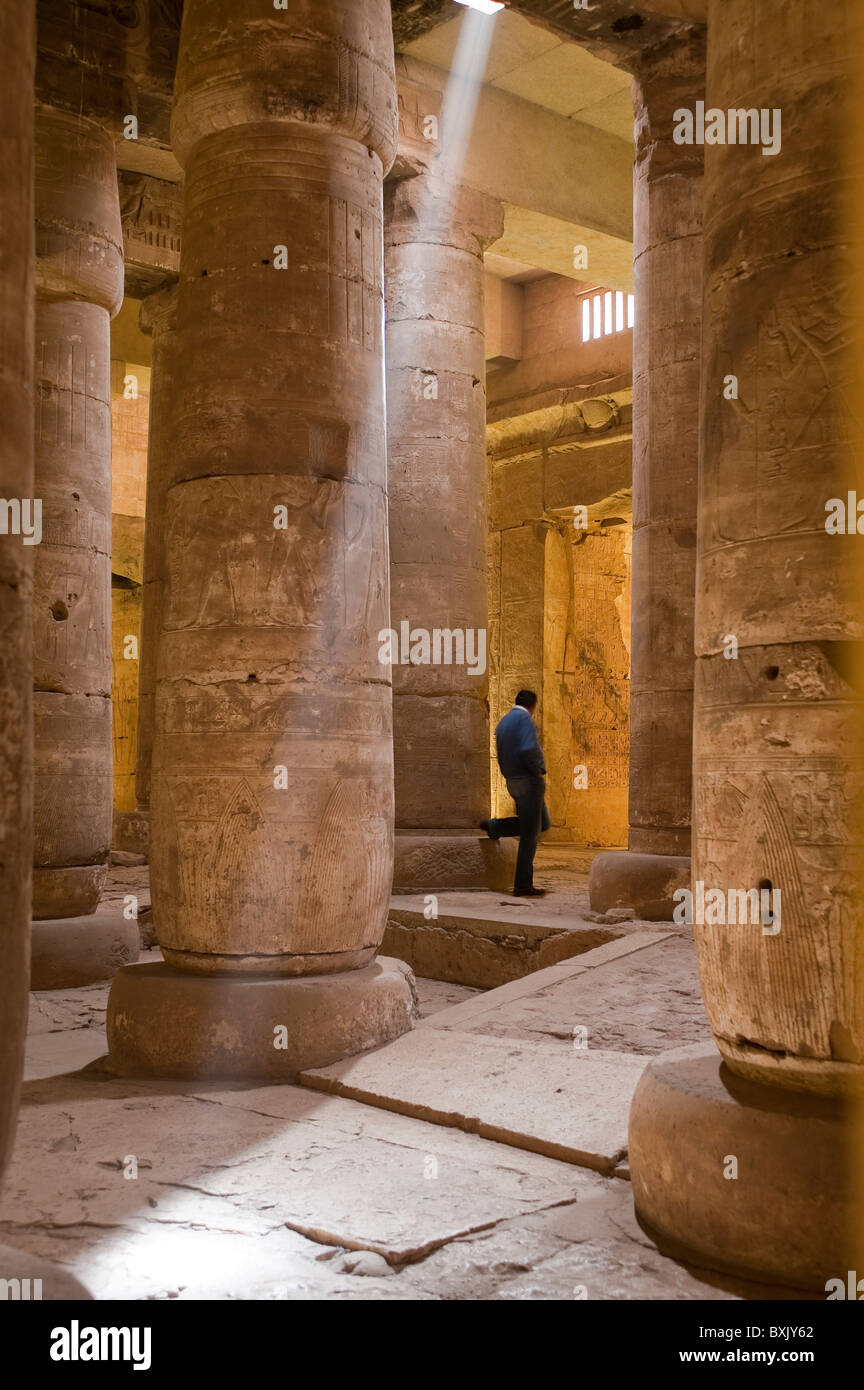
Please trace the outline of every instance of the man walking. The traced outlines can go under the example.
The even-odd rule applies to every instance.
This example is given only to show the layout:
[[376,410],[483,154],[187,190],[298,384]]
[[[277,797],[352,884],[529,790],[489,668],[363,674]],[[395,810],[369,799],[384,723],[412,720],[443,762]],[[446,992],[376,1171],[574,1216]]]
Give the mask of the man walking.
[[481,826],[492,839],[518,836],[520,841],[515,875],[514,896],[536,897],[545,895],[545,890],[533,886],[533,865],[539,835],[549,828],[550,820],[545,803],[545,781],[546,769],[533,718],[538,696],[532,691],[520,690],[512,709],[501,719],[496,728],[496,745],[498,761],[509,792],[516,805],[517,816],[482,821]]

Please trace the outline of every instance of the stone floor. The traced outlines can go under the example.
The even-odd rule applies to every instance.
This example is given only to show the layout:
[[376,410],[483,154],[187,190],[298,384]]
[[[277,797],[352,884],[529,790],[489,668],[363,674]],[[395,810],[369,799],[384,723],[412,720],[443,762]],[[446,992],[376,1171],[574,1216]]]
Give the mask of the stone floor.
[[[624,1150],[628,1097],[647,1056],[707,1037],[690,942],[658,923],[643,931],[490,992],[420,979],[421,1022],[412,1035],[376,1052],[305,1077],[303,1086],[246,1087],[117,1081],[103,1068],[106,986],[33,995],[25,1087],[16,1150],[0,1208],[0,1242],[56,1262],[73,1271],[98,1299],[361,1299],[686,1300],[791,1297],[690,1269],[663,1257],[635,1222]],[[111,892],[120,900],[130,891],[146,903],[146,872],[134,866],[114,870]]]

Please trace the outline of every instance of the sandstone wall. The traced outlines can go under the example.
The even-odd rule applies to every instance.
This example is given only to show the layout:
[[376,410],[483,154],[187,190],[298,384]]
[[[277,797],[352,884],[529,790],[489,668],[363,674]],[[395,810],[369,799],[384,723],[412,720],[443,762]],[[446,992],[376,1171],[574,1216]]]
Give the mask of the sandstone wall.
[[580,294],[589,286],[551,276],[517,286],[521,302],[521,361],[490,371],[487,441],[490,455],[489,620],[492,793],[493,815],[510,815],[512,808],[494,756],[494,728],[521,686],[538,691],[538,720],[548,769],[547,796],[552,823],[551,838],[592,846],[618,846],[626,844],[629,722],[631,494],[631,331],[581,344]]

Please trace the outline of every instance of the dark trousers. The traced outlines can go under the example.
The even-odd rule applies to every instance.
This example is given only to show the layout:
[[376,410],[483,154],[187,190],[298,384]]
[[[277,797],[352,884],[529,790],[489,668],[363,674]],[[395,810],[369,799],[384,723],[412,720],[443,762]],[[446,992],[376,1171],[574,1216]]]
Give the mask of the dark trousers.
[[551,823],[545,803],[545,782],[543,777],[519,776],[506,779],[507,788],[516,805],[517,816],[489,820],[488,833],[491,838],[519,837],[519,848],[517,858],[514,889],[517,893],[533,887],[533,865],[539,835],[550,827]]

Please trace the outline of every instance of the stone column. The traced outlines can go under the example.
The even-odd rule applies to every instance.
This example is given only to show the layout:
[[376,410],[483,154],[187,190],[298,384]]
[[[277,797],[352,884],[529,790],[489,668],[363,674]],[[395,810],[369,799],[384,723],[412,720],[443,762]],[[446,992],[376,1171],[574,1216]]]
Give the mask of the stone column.
[[137,693],[137,755],[135,767],[135,811],[121,817],[115,813],[115,839],[121,830],[129,849],[147,852],[149,834],[150,780],[159,606],[161,595],[165,489],[163,480],[165,451],[171,449],[171,417],[176,377],[172,352],[176,319],[177,281],[179,272],[183,205],[183,187],[151,176],[120,172],[120,187],[127,293],[140,300],[139,326],[142,333],[152,338],[151,351],[147,355],[150,368],[150,400],[147,427],[147,471],[140,603],[141,623]]
[[391,559],[391,629],[393,633],[394,745],[397,832],[394,888],[405,892],[490,885],[507,869],[502,850],[477,827],[490,814],[486,546],[486,424],[483,249],[503,231],[501,204],[465,188],[454,188],[426,173],[388,183],[385,200],[389,520]]
[[71,986],[109,977],[119,965],[138,956],[137,924],[118,913],[96,913],[107,870],[112,822],[111,660],[110,637],[110,319],[123,301],[123,260],[113,142],[105,130],[83,117],[40,106],[36,119],[36,490],[43,506],[43,537],[36,554],[33,618],[35,703],[35,854],[32,951],[34,989]]
[[108,1025],[112,1063],[121,1072],[292,1078],[299,1069],[366,1049],[409,1028],[413,1014],[409,971],[397,961],[374,961],[386,922],[392,871],[392,696],[377,642],[388,612],[383,317],[382,186],[395,150],[396,107],[390,8],[386,0],[295,0],[288,11],[263,9],[258,0],[189,0],[184,13],[172,135],[174,150],[185,171],[185,202],[175,352],[179,373],[165,473],[164,563],[151,786],[151,881],[154,922],[166,964],[122,970],[111,992]]
[[861,1098],[864,1055],[860,792],[864,770],[860,658],[863,627],[861,536],[827,529],[837,500],[860,487],[860,229],[847,216],[860,186],[860,165],[853,180],[842,156],[858,116],[849,95],[862,54],[861,16],[838,0],[815,9],[803,0],[765,6],[753,0],[711,0],[707,109],[764,112],[768,128],[755,142],[711,145],[705,153],[705,318],[697,602],[694,797],[694,918],[702,985],[717,1052],[648,1067],[631,1112],[631,1165],[637,1210],[667,1245],[694,1253],[698,1263],[815,1290],[862,1267],[860,1165],[853,1166],[852,1098]]
[[32,871],[32,654],[31,609],[34,548],[20,532],[21,504],[34,502],[32,403],[34,256],[33,217],[33,96],[35,53],[34,0],[25,0],[19,5],[0,9],[0,44],[8,69],[0,90],[0,199],[3,209],[3,237],[0,252],[0,506],[0,1180],[14,1139],[28,1013],[29,947]]
[[[6,67],[0,93],[0,200],[4,233],[0,242],[0,592],[0,1178],[2,1182],[15,1137],[28,1017],[32,872],[33,782],[32,687],[33,679],[32,605],[34,557],[36,550],[33,417],[34,219],[34,80],[36,36],[34,0],[0,7],[0,46]],[[32,1289],[37,1279],[45,1299],[78,1301],[90,1297],[80,1283],[66,1271],[15,1247],[0,1245],[0,1277]]]
[[164,538],[167,472],[170,466],[173,440],[172,421],[176,400],[178,365],[176,358],[176,320],[178,288],[175,282],[159,289],[144,300],[139,314],[142,332],[152,335],[151,400],[149,420],[141,633],[139,672],[138,758],[136,772],[136,799],[140,813],[149,818],[152,750],[156,686],[156,661],[161,619],[161,610],[164,581]]
[[674,890],[689,884],[692,757],[693,655],[702,291],[702,204],[703,146],[674,143],[674,111],[694,107],[705,91],[705,30],[694,30],[646,53],[634,75],[636,158],[634,186],[634,267],[636,308],[633,373],[633,529],[628,852],[597,855],[590,873],[591,908],[634,907],[638,916],[653,919],[672,918]]

